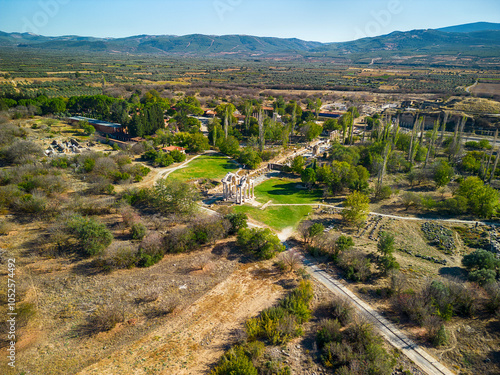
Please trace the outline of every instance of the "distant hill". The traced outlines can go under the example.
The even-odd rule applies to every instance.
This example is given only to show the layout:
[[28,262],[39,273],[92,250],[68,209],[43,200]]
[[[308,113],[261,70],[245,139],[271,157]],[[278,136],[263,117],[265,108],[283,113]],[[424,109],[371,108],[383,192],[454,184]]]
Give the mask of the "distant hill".
[[273,53],[289,53],[297,51],[308,51],[323,45],[318,42],[309,42],[294,38],[288,39],[239,35],[212,36],[197,34],[182,36],[157,36],[141,35],[124,38],[106,39],[73,36],[51,37],[46,37],[24,33],[15,33],[9,34],[0,32],[0,46],[16,46],[20,48],[32,48],[62,50],[75,50],[93,52],[120,52],[162,54],[221,55],[235,55],[235,56],[268,54]]
[[213,36],[198,34],[179,36],[163,35],[159,36],[141,35],[124,38],[99,38],[75,36],[48,37],[26,33],[8,33],[0,32],[0,47],[52,50],[71,52],[122,53],[168,55],[203,57],[218,57],[252,59],[314,59],[319,60],[338,59],[339,63],[394,64],[419,65],[427,64],[465,66],[480,64],[500,66],[500,24],[483,23],[467,24],[436,30],[416,30],[404,32],[395,32],[381,36],[340,43],[323,43],[292,39],[238,35]]
[[442,28],[436,29],[437,31],[457,33],[467,33],[479,31],[485,31],[500,30],[500,23],[476,22],[478,23],[472,23]]

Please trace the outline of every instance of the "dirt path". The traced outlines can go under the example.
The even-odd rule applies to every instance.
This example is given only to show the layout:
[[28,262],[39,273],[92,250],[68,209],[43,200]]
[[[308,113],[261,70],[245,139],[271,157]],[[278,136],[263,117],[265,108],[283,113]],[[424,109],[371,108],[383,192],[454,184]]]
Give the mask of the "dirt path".
[[471,90],[476,87],[479,83],[479,82],[477,79],[476,82],[472,85],[468,87],[465,88],[465,91],[468,93],[470,93],[470,89]]
[[162,327],[107,358],[81,371],[80,375],[99,374],[145,374],[184,375],[207,374],[211,366],[218,361],[229,343],[234,341],[234,331],[243,327],[243,322],[248,318],[256,315],[264,309],[273,305],[283,295],[284,290],[278,283],[282,276],[273,272],[271,263],[242,264],[231,276],[189,307],[170,320]]
[[[140,182],[133,184],[133,187],[138,188],[149,187],[153,185],[160,179],[168,177],[172,173],[180,169],[187,167],[188,164],[199,157],[206,154],[215,153],[215,151],[209,150],[202,154],[197,155],[192,158],[187,160],[181,164],[177,166],[173,167],[157,168],[152,168],[150,173]],[[115,189],[118,193],[124,190],[129,187],[126,185],[117,185]],[[142,165],[147,166],[142,163],[137,163]]]
[[[417,217],[409,217],[378,213],[376,212],[369,212],[369,215],[377,216],[395,219],[401,220],[416,221],[435,221],[453,223],[466,224],[473,225],[477,223],[481,225],[489,225],[493,224],[480,221],[476,221],[453,219],[425,218]],[[337,210],[342,210],[345,208],[339,206],[329,205],[317,203],[295,204],[274,204],[272,203],[267,205],[267,207],[278,206],[315,206],[329,208],[333,208]]]
[[410,339],[393,324],[383,317],[370,306],[360,299],[337,279],[335,279],[325,271],[319,268],[311,258],[302,256],[298,251],[297,253],[301,258],[309,273],[318,281],[324,285],[331,291],[337,295],[348,298],[359,313],[372,323],[375,327],[389,343],[400,350],[428,375],[453,375],[454,373],[449,370],[439,361]]

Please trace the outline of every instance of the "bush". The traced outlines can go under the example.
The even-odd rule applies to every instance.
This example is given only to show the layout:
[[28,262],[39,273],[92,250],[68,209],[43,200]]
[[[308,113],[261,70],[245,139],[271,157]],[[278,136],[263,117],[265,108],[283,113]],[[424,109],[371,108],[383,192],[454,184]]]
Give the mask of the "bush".
[[249,340],[253,340],[259,338],[264,338],[274,345],[284,344],[298,335],[302,334],[301,323],[309,319],[311,312],[308,306],[312,298],[312,283],[303,280],[298,287],[284,299],[280,302],[279,306],[270,308],[263,311],[259,317],[251,319],[246,322],[246,329]]
[[243,228],[238,231],[237,243],[246,252],[252,253],[260,259],[270,259],[279,253],[285,250],[284,246],[276,235],[268,228],[263,229],[255,228],[251,229]]
[[471,281],[476,282],[480,285],[483,286],[487,284],[495,282],[497,273],[495,270],[485,269],[478,269],[480,270],[473,271],[469,273],[468,278]]
[[118,323],[124,322],[124,318],[123,313],[119,312],[117,308],[107,306],[99,308],[95,313],[88,317],[87,322],[78,328],[76,333],[86,336],[91,336],[101,332],[109,331],[115,327]]
[[30,214],[39,214],[46,211],[48,203],[47,198],[41,193],[36,192],[33,194],[25,194],[20,197],[15,204],[16,209],[21,213]]
[[79,215],[73,215],[70,219],[67,225],[68,229],[75,235],[78,240],[82,252],[87,256],[93,256],[97,255],[110,245],[113,240],[113,234],[107,229],[105,225],[90,218],[85,218]]
[[448,335],[445,328],[444,324],[441,324],[440,328],[432,339],[431,339],[434,346],[439,347],[446,345],[448,341]]
[[390,198],[393,193],[393,192],[390,186],[386,185],[382,186],[377,185],[377,186],[374,193],[374,198],[376,201],[380,201],[385,200]]
[[258,371],[244,352],[241,347],[235,347],[237,348],[230,349],[222,358],[217,366],[209,375],[258,375]]
[[379,240],[377,244],[377,250],[383,255],[389,255],[393,253],[394,251],[394,235],[391,234],[387,232],[382,232],[380,235]]
[[337,265],[343,269],[345,273],[346,278],[353,281],[366,281],[371,275],[371,264],[369,259],[363,252],[355,250],[357,251],[345,252],[340,254],[337,261]]
[[137,240],[142,240],[145,236],[147,232],[147,228],[141,223],[134,223],[131,227],[131,235],[132,239]]
[[123,248],[118,251],[111,259],[112,263],[114,269],[130,269],[134,268],[137,262],[136,252],[132,249],[128,248]]
[[43,149],[37,144],[33,142],[29,141],[21,140],[17,140],[10,146],[9,146],[3,150],[3,155],[6,160],[10,163],[17,164],[22,164],[35,159],[44,155]]
[[170,152],[170,155],[176,163],[182,162],[186,160],[186,155],[180,151],[176,150],[174,150]]
[[225,219],[228,220],[231,225],[231,227],[229,230],[229,234],[234,234],[238,232],[241,228],[247,228],[248,226],[247,222],[248,220],[248,216],[244,213],[232,213],[225,216]]
[[336,342],[340,343],[342,339],[342,335],[340,331],[341,326],[338,320],[325,319],[320,322],[318,330],[316,336],[316,341],[320,350],[328,343],[332,342]]
[[165,236],[164,241],[164,245],[166,253],[183,253],[188,252],[196,248],[196,238],[191,228],[181,228],[177,227],[179,228],[174,228]]
[[339,236],[335,243],[335,245],[336,251],[340,253],[349,250],[354,247],[354,242],[351,236],[340,235],[342,236]]
[[333,318],[337,321],[343,326],[346,326],[352,322],[354,314],[353,308],[351,304],[347,299],[335,297],[331,304],[331,313]]

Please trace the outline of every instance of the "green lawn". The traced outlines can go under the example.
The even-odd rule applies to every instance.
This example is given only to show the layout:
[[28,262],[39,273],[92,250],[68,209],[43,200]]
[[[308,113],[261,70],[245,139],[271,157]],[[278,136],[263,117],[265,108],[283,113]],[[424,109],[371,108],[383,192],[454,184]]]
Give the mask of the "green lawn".
[[270,200],[276,204],[303,204],[316,203],[320,202],[323,196],[322,190],[316,189],[311,191],[301,188],[302,184],[299,180],[283,179],[272,178],[255,187],[256,200],[261,203],[266,203]]
[[296,226],[313,210],[312,206],[287,206],[269,207],[264,210],[246,205],[233,207],[235,211],[245,213],[253,219],[275,229],[280,230],[290,227],[296,228]]
[[234,172],[239,169],[238,165],[233,161],[224,156],[218,155],[202,155],[188,164],[187,166],[170,174],[169,178],[178,179],[183,181],[203,178],[210,179],[221,179],[229,172]]
[[[264,204],[271,200],[274,204],[310,204],[319,203],[323,196],[322,191],[318,189],[311,191],[302,188],[302,183],[298,180],[272,178],[255,187],[256,201]],[[235,207],[235,211],[245,213],[250,217],[275,229],[280,230],[290,227],[294,228],[313,210],[312,206],[272,206],[268,207],[264,210],[246,205]]]

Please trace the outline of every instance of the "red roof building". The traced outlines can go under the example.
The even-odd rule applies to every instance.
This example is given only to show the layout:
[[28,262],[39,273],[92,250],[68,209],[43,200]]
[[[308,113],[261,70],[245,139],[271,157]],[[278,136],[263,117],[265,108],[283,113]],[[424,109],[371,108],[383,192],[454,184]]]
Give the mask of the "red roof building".
[[182,147],[174,146],[169,146],[162,149],[165,152],[170,152],[175,150],[179,151],[183,153],[185,153],[186,149]]

